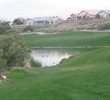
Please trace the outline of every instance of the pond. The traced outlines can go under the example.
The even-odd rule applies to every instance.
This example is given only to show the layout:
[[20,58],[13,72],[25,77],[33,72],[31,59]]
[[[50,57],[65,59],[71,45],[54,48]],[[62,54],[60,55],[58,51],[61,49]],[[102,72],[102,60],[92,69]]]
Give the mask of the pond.
[[60,63],[61,60],[65,58],[69,58],[70,56],[74,56],[79,54],[81,52],[77,51],[61,51],[47,50],[32,50],[31,54],[30,54],[31,56],[36,62],[40,62],[42,67],[53,66],[54,66]]

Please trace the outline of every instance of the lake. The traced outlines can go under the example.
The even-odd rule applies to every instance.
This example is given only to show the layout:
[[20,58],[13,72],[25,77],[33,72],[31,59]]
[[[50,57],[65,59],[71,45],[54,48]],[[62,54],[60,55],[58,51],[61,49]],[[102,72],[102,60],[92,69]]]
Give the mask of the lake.
[[60,63],[61,60],[65,58],[69,58],[70,56],[74,56],[79,54],[81,52],[77,51],[62,51],[48,50],[32,50],[31,55],[30,53],[31,57],[37,62],[40,62],[42,66],[42,67],[53,66],[54,66]]

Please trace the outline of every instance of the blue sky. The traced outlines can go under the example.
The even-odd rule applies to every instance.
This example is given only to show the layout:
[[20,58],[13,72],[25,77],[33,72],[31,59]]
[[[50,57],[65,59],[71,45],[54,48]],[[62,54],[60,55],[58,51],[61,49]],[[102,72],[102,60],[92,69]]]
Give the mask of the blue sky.
[[71,13],[77,13],[81,11],[81,10],[90,9],[110,9],[110,5],[109,0],[0,0],[0,10],[1,14],[0,15],[0,19],[5,20],[12,20],[18,17],[22,17],[27,18],[35,17],[52,16],[59,16],[63,18],[67,18]]

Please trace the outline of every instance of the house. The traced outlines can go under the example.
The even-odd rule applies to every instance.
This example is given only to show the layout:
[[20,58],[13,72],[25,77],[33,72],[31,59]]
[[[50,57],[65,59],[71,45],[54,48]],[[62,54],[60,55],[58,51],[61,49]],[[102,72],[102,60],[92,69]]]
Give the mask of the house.
[[84,20],[88,20],[86,19],[91,20],[95,19],[97,14],[103,10],[82,10],[80,13],[76,14],[71,14],[69,18],[67,18],[67,21],[70,22],[79,22]]
[[65,20],[68,22],[72,21],[71,20],[71,17],[69,17]]
[[33,26],[46,25],[54,24],[59,23],[62,19],[61,18],[57,16],[52,16],[54,17],[38,17],[30,19],[27,19],[25,23],[26,26],[31,26],[29,25]]
[[81,19],[91,18],[95,18],[98,13],[102,11],[100,10],[84,10],[82,11],[77,15],[81,17]]
[[73,22],[77,22],[78,20],[78,14],[74,13],[75,14],[71,14],[71,19]]
[[77,13],[73,13],[73,15],[72,13],[68,19],[67,17],[67,22],[76,22],[80,21],[80,17]]
[[101,11],[96,15],[101,19],[106,19],[110,18],[110,10],[103,10]]

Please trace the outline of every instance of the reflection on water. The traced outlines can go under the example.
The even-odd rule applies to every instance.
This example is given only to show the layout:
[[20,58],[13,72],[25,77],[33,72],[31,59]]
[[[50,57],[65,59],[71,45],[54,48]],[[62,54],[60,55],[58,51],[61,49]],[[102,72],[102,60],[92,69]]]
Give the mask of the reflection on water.
[[69,58],[71,56],[78,55],[80,52],[73,51],[75,52],[71,51],[58,51],[44,50],[33,50],[31,53],[31,58],[32,56],[34,60],[40,62],[42,65],[42,67],[50,66],[54,66],[58,64],[59,64],[60,61],[65,58]]

